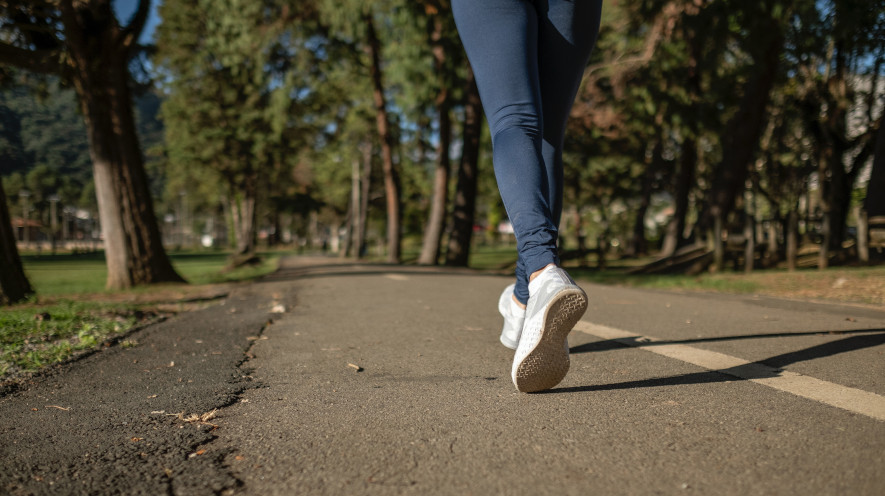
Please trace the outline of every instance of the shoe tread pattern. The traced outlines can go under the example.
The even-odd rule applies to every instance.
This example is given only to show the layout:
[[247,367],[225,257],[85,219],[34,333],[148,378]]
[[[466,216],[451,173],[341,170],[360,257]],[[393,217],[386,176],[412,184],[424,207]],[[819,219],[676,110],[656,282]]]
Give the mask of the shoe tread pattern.
[[555,296],[546,309],[540,338],[537,345],[521,360],[515,371],[514,378],[517,389],[522,392],[536,392],[555,387],[567,374],[570,364],[567,339],[569,333],[585,312],[588,304],[586,295],[580,288],[566,289]]

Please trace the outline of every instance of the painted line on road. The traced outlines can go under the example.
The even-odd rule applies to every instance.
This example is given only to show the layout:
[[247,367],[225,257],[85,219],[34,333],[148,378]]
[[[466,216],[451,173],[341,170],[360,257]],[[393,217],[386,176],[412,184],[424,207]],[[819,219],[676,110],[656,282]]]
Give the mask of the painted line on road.
[[647,344],[665,341],[654,337],[640,335],[619,329],[581,321],[575,326],[576,330],[604,339],[613,340],[626,345],[699,366],[706,369],[744,379],[782,391],[879,420],[885,421],[885,397],[870,392],[833,383],[797,373],[768,366],[721,353],[679,344]]

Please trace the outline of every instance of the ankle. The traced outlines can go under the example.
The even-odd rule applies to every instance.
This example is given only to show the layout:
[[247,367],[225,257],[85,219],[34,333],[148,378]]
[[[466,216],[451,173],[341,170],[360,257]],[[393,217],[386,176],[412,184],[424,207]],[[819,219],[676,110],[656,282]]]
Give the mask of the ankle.
[[529,282],[533,281],[536,277],[540,275],[543,271],[550,267],[554,267],[557,265],[553,263],[550,263],[544,267],[532,273],[529,278]]
[[514,295],[510,298],[512,298],[512,302],[516,304],[520,309],[524,310],[526,309],[526,305],[522,303],[517,299],[515,295]]

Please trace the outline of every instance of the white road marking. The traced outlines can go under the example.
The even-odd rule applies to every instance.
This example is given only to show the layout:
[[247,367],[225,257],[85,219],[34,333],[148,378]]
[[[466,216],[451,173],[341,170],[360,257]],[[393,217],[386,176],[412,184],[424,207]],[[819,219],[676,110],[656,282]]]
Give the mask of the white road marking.
[[876,419],[885,421],[885,397],[866,391],[837,384],[789,371],[778,369],[721,353],[700,349],[678,344],[656,344],[652,346],[646,346],[642,343],[655,343],[663,340],[614,328],[581,321],[575,326],[576,330],[601,338],[615,341],[721,373],[744,379],[779,390]]

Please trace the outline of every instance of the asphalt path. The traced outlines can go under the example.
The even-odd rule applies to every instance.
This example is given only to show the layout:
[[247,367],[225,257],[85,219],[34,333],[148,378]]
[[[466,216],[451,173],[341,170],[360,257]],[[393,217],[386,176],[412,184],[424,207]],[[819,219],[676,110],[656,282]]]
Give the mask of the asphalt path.
[[754,297],[649,291],[583,284],[590,298],[589,310],[570,337],[572,369],[561,385],[543,394],[518,394],[509,377],[512,353],[498,342],[497,298],[509,277],[440,269],[352,264],[293,257],[277,274],[238,290],[220,304],[135,332],[136,347],[110,347],[0,399],[0,494],[548,494],[881,494],[885,483],[885,310]]

